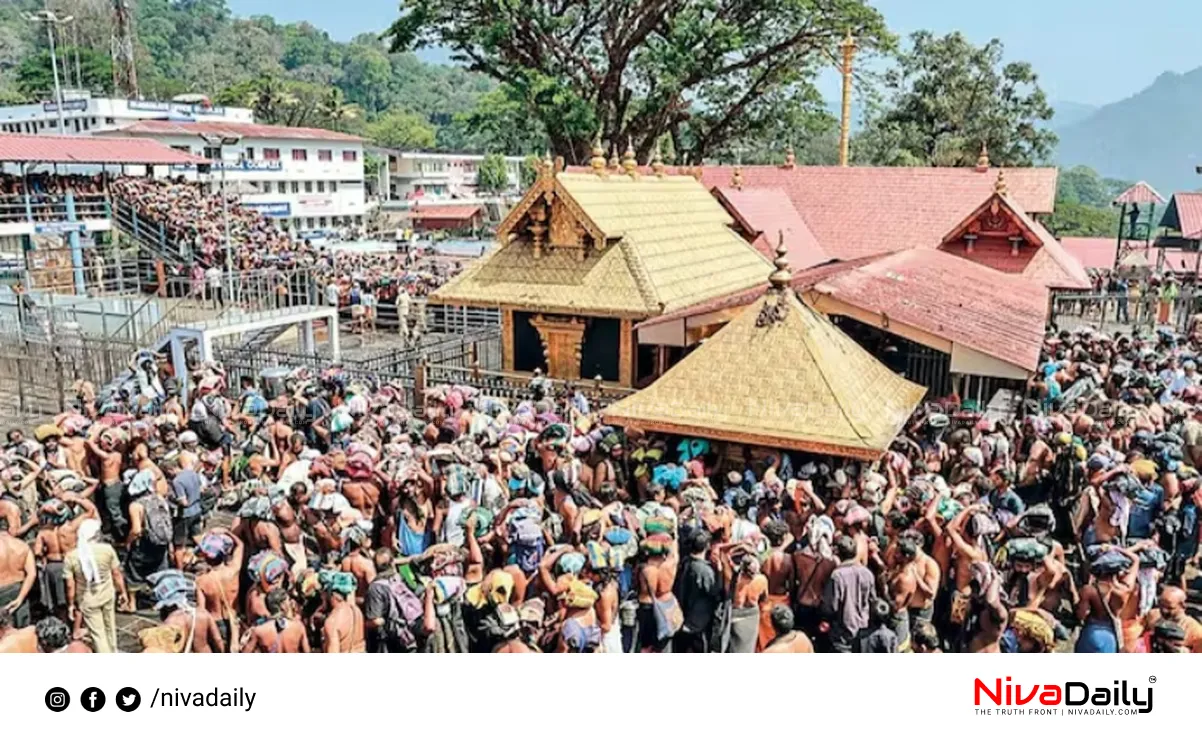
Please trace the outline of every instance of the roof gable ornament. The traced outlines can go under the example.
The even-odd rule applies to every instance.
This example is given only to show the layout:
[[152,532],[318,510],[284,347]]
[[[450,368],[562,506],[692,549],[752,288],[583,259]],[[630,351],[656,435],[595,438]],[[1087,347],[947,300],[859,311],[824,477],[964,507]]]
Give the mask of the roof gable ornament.
[[796,159],[793,146],[792,147],[791,143],[787,145],[785,152],[785,157],[784,168],[789,169],[794,169],[795,167]]
[[994,187],[994,193],[1001,196],[1005,196],[1008,195],[1008,186],[1005,180],[1004,170],[999,170],[997,178]]
[[742,166],[736,165],[733,171],[730,186],[738,190],[742,190],[743,184],[744,182],[741,167]]

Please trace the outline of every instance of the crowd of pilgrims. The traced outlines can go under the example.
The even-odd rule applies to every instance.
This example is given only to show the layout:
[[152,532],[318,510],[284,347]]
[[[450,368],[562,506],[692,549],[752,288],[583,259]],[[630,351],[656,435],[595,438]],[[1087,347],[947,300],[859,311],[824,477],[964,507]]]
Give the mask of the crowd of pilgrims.
[[[438,386],[408,408],[404,389],[335,369],[295,371],[284,379],[228,381],[218,365],[194,368],[185,397],[161,360],[140,355],[125,386],[100,393],[80,382],[74,407],[31,432],[9,431],[0,479],[0,650],[15,652],[196,652],[1202,652],[1202,626],[1191,616],[1186,587],[1196,570],[1202,455],[1202,385],[1195,358],[1200,338],[1164,332],[1112,337],[1085,330],[1049,333],[1038,371],[1015,418],[986,418],[953,398],[923,406],[881,458],[858,462],[610,427],[587,392],[534,375],[522,401],[496,400],[469,386]],[[120,613],[136,611],[158,622],[119,642]]]

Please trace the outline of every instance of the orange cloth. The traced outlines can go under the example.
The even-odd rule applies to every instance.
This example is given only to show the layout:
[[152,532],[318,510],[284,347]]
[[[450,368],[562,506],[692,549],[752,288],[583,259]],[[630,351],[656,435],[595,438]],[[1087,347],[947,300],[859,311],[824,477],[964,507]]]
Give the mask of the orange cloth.
[[783,605],[788,606],[790,602],[789,596],[768,594],[760,606],[760,613],[759,630],[756,648],[756,653],[761,652],[775,639],[776,635],[771,620],[771,612],[776,606]]

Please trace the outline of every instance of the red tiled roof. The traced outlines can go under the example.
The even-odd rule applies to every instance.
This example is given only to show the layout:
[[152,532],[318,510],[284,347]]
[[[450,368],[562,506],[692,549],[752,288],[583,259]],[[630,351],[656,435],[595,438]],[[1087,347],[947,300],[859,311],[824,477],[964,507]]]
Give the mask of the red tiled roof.
[[775,258],[775,252],[778,240],[783,236],[790,265],[794,270],[802,270],[828,262],[833,259],[822,247],[783,191],[779,189],[768,189],[719,187],[712,190],[727,209],[749,233],[758,235],[753,242],[753,246],[771,260]]
[[[1174,194],[1161,224],[1177,228],[1185,239],[1202,239],[1202,193],[1180,192]],[[1174,214],[1176,218],[1175,224],[1173,220]]]
[[468,220],[473,218],[484,208],[480,205],[453,205],[418,205],[411,210],[410,216],[415,219],[449,219]]
[[1024,216],[1030,223],[1032,227],[1043,243],[1021,274],[1026,278],[1038,281],[1050,289],[1089,289],[1092,285],[1088,275],[1081,263],[1064,248],[1038,220]]
[[1113,205],[1128,204],[1142,204],[1147,203],[1162,204],[1166,202],[1163,198],[1157,191],[1144,181],[1140,181],[1130,187],[1125,191],[1114,199]]
[[915,248],[884,257],[818,282],[813,290],[874,313],[882,313],[892,320],[906,324],[1030,371],[1036,368],[1044,336],[1048,296],[1048,289],[1033,281],[1005,274],[941,251],[927,248]]
[[205,163],[206,159],[172,149],[156,141],[148,139],[125,139],[119,140],[89,137],[55,136],[39,136],[0,134],[0,163],[35,162],[52,163],[164,165],[176,164]]
[[[785,192],[824,250],[834,258],[848,259],[922,245],[937,246],[944,235],[993,193],[997,169],[981,172],[968,168],[808,167],[744,166],[741,170],[744,188],[776,188]],[[1011,197],[1027,213],[1052,213],[1058,173],[1055,168],[1007,169],[1006,179]],[[704,167],[701,180],[709,186],[724,187],[731,183],[734,166]]]
[[1066,237],[1059,239],[1062,247],[1079,261],[1085,269],[1112,269],[1114,266],[1117,248],[1117,240],[1112,237]]
[[362,138],[349,134],[314,128],[276,126],[234,122],[182,122],[159,120],[146,120],[132,124],[117,131],[121,133],[151,135],[197,136],[205,134],[219,136],[229,135],[245,138],[295,140],[334,140],[350,142],[361,142]]

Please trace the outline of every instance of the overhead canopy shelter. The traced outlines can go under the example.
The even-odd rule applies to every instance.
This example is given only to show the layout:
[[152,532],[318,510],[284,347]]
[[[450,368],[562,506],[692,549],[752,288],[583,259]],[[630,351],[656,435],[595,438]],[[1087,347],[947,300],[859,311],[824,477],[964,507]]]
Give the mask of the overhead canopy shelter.
[[777,269],[771,276],[772,288],[650,386],[609,406],[602,415],[608,423],[664,433],[873,460],[888,448],[926,392],[924,388],[897,376],[832,324],[827,318],[802,303],[791,288],[784,247],[778,251]]
[[92,165],[159,165],[200,164],[210,162],[204,158],[176,150],[151,139],[111,139],[94,137],[44,136],[15,135],[0,135],[0,163],[69,163]]

